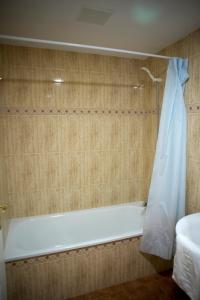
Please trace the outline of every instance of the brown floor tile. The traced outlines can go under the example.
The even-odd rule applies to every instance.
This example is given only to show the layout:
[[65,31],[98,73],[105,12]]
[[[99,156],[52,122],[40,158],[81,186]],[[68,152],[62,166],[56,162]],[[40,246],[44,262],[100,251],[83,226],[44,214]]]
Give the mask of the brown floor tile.
[[164,272],[164,273],[144,278],[139,279],[131,282],[128,282],[108,288],[104,289],[85,295],[73,298],[73,300],[189,300],[189,298],[176,284],[171,277],[171,272]]

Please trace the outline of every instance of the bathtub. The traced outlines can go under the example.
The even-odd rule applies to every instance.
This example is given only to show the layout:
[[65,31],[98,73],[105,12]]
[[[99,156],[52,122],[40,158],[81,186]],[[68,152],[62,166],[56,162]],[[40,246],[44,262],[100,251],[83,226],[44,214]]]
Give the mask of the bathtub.
[[135,202],[133,203],[123,204],[98,208],[88,209],[77,211],[30,217],[12,219],[9,226],[8,235],[5,248],[4,258],[6,262],[8,262],[30,258],[60,252],[102,244],[125,239],[142,235],[143,220],[145,209],[142,204],[142,202]]

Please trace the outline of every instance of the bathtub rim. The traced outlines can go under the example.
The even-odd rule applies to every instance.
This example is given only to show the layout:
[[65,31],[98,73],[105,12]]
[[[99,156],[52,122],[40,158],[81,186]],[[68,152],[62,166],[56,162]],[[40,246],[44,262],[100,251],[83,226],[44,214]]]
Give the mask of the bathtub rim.
[[4,261],[6,264],[18,262],[22,261],[26,261],[34,259],[38,259],[44,257],[56,255],[65,253],[65,252],[69,253],[75,251],[77,251],[77,253],[82,250],[87,250],[93,248],[97,248],[102,246],[106,246],[105,247],[110,244],[114,244],[113,245],[116,243],[123,242],[130,240],[130,241],[134,239],[137,240],[141,239],[142,233],[137,235],[131,236],[131,235],[127,237],[116,239],[112,239],[114,240],[109,239],[109,241],[105,242],[105,241],[103,242],[85,246],[75,247],[71,247],[70,249],[62,250],[62,251],[60,250],[42,254],[35,255],[27,257],[28,256],[22,256],[19,258],[8,259],[4,259]]

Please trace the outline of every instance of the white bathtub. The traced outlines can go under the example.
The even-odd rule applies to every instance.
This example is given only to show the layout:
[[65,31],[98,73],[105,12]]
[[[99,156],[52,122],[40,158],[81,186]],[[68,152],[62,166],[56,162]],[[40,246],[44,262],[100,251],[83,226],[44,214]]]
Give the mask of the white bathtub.
[[140,201],[138,202],[125,204],[77,211],[55,214],[32,217],[13,219],[10,222],[6,244],[4,257],[6,262],[17,260],[53,253],[100,244],[142,235],[143,220],[145,209]]

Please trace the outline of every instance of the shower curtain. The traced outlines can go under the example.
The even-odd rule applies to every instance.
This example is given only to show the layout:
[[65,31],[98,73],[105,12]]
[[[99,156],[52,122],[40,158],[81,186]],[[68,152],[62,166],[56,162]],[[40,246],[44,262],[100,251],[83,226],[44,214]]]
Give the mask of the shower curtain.
[[159,130],[152,176],[151,181],[144,223],[143,235],[140,247],[141,251],[148,253],[167,259],[171,259],[173,254],[175,235],[175,228],[177,221],[185,215],[185,191],[186,169],[186,110],[183,96],[185,83],[188,78],[187,68],[188,66],[188,59],[171,58],[169,62],[165,87]]

